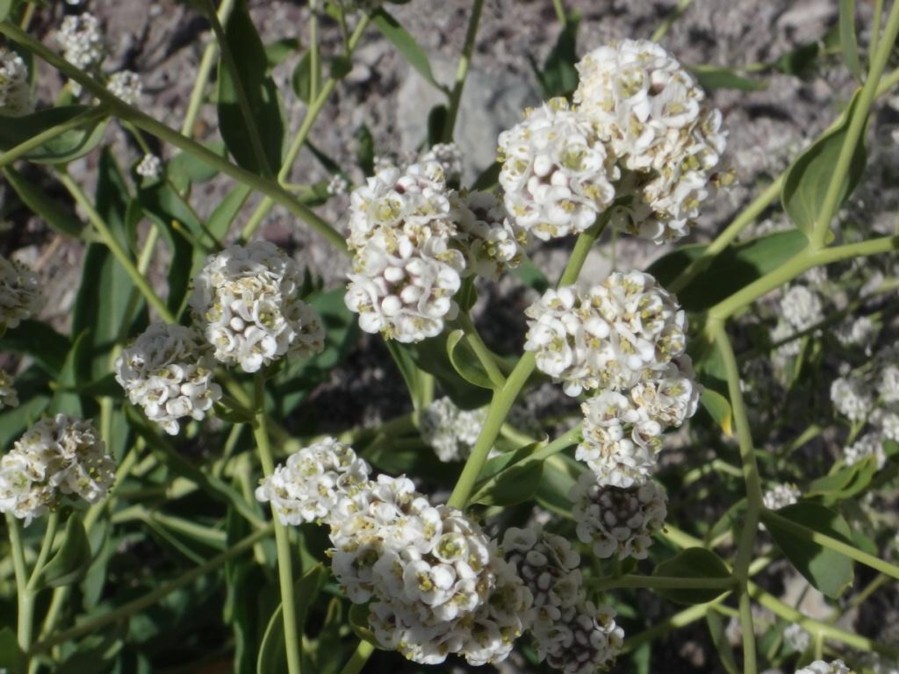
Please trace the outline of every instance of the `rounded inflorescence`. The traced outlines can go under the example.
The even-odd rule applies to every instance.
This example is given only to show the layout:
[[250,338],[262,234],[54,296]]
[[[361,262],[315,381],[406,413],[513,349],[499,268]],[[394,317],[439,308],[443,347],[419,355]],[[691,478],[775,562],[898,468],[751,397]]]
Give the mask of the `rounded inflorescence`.
[[843,661],[838,659],[832,662],[827,662],[822,660],[818,660],[813,662],[807,666],[796,671],[796,674],[855,674]]
[[32,427],[14,444],[13,449],[0,458],[0,512],[9,513],[25,522],[26,526],[35,518],[55,509],[65,497],[79,498],[92,504],[105,497],[114,481],[115,466],[96,430],[90,422],[59,414],[41,420]]
[[143,85],[140,76],[135,72],[128,70],[122,70],[111,75],[107,83],[107,88],[109,92],[124,102],[129,105],[135,106],[139,104],[143,91]]
[[39,308],[42,300],[40,292],[38,275],[17,261],[12,261],[0,256],[0,336],[8,329],[17,327],[21,321],[29,318],[35,314]]
[[183,326],[154,323],[122,352],[116,363],[116,380],[125,390],[132,404],[141,406],[149,419],[158,424],[169,434],[177,434],[180,428],[179,420],[184,418],[203,419],[222,395],[221,387],[213,379],[214,362],[210,348],[194,330]]
[[611,205],[615,197],[615,188],[612,183],[620,176],[614,160],[587,117],[570,108],[564,99],[554,98],[539,108],[527,111],[525,119],[513,128],[500,134],[498,151],[502,166],[499,181],[503,188],[506,207],[520,227],[537,238],[544,240],[582,232],[592,225],[599,215]]
[[650,275],[635,271],[627,273],[614,273],[584,293],[570,286],[548,291],[526,310],[529,327],[525,349],[535,353],[537,368],[562,382],[566,393],[577,396],[582,390],[603,389],[619,390],[632,387],[648,377],[648,373],[664,370],[673,359],[683,354],[686,346],[686,319],[672,295],[658,285]]
[[527,243],[527,235],[524,229],[517,225],[509,216],[502,202],[493,193],[481,191],[473,191],[460,194],[457,198],[457,233],[454,237],[454,245],[462,251],[466,258],[466,274],[472,274],[495,281],[504,273],[519,266],[524,256]]
[[787,506],[797,503],[801,496],[801,492],[795,484],[784,483],[775,485],[764,493],[762,499],[764,507],[770,510],[778,510]]
[[574,504],[572,514],[575,520],[577,536],[583,542],[592,546],[593,553],[600,558],[616,557],[621,560],[631,557],[637,559],[646,559],[652,535],[662,529],[667,513],[667,499],[662,488],[650,480],[625,488],[604,484],[598,484],[594,475],[589,471],[582,474],[572,490],[570,497]]
[[90,71],[95,70],[106,57],[108,45],[100,26],[99,20],[92,14],[86,12],[79,15],[69,15],[65,17],[56,35],[56,39],[63,51],[63,57],[68,61],[82,70]]
[[141,176],[150,179],[155,179],[160,176],[162,168],[162,163],[159,157],[152,154],[145,154],[144,156],[135,168],[136,173]]
[[32,112],[34,108],[34,103],[28,79],[28,69],[23,60],[18,54],[5,48],[0,47],[0,116],[20,116]]
[[831,400],[836,410],[851,421],[857,422],[865,420],[875,408],[875,402],[874,393],[867,381],[860,377],[850,375],[846,377],[839,377],[832,382],[830,393]]
[[286,463],[278,466],[272,475],[262,480],[255,493],[256,499],[262,502],[271,502],[273,509],[283,524],[297,525],[308,522],[326,521],[330,518],[340,499],[367,485],[370,468],[366,462],[357,456],[352,448],[332,438],[327,438],[290,455]]
[[423,440],[433,448],[438,458],[444,462],[459,461],[467,458],[478,437],[486,417],[486,409],[461,410],[448,398],[444,397],[434,401],[422,410],[419,428]]
[[209,257],[204,267],[195,279],[190,303],[195,321],[212,347],[214,358],[227,365],[240,367],[247,372],[255,372],[281,358],[288,356],[306,357],[322,351],[324,344],[324,331],[318,313],[299,297],[303,280],[295,262],[274,244],[264,241],[256,241],[243,246],[232,246],[220,253]]

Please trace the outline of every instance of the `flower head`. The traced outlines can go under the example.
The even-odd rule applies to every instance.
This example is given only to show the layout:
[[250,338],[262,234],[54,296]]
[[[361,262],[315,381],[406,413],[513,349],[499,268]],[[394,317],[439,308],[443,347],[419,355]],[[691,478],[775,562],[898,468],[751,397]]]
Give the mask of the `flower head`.
[[12,378],[4,371],[0,369],[0,409],[17,407],[19,403],[16,390],[13,385]]
[[11,116],[19,116],[32,112],[34,104],[28,79],[28,69],[21,57],[16,53],[4,48],[0,48],[0,115]]
[[107,88],[110,93],[129,105],[135,106],[139,104],[143,91],[143,86],[139,75],[133,71],[127,70],[123,70],[111,75],[107,84]]
[[448,398],[444,397],[434,401],[421,411],[420,432],[425,442],[432,447],[440,460],[446,462],[463,460],[467,458],[477,439],[486,416],[486,409],[461,410]]
[[21,320],[29,318],[36,313],[41,303],[41,299],[38,276],[28,268],[16,261],[10,261],[0,255],[0,336],[8,329],[17,327]]
[[100,27],[99,19],[92,14],[86,12],[79,15],[69,15],[65,17],[56,35],[56,39],[63,50],[63,57],[68,61],[80,69],[90,71],[96,69],[106,56],[108,45]]
[[194,289],[190,301],[195,320],[214,349],[214,358],[227,365],[239,365],[245,372],[254,372],[278,359],[287,356],[305,357],[320,352],[324,346],[324,330],[316,311],[298,297],[303,280],[294,261],[272,243],[258,240],[245,246],[233,246],[207,259],[206,264],[194,281]]
[[829,663],[825,661],[821,660],[814,661],[809,665],[796,671],[796,674],[855,674],[843,661],[839,659]]

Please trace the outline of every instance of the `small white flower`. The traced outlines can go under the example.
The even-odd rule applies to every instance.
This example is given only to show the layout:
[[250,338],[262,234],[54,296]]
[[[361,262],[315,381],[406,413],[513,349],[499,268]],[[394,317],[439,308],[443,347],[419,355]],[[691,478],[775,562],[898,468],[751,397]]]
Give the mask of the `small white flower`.
[[135,106],[139,105],[141,97],[143,93],[143,86],[139,75],[133,71],[123,70],[111,75],[107,83],[107,88],[110,93],[129,105]]
[[345,177],[339,174],[334,174],[328,183],[327,188],[327,193],[332,196],[338,196],[346,194],[349,187],[349,182]]
[[136,170],[137,174],[145,178],[154,179],[158,178],[161,172],[162,164],[160,158],[152,154],[146,154],[137,165]]
[[177,434],[180,428],[178,419],[187,417],[202,420],[222,394],[221,389],[213,378],[214,363],[208,347],[192,329],[183,326],[154,323],[124,350],[116,363],[116,379],[125,390],[132,404],[141,406],[149,419],[158,424],[169,434]]
[[804,331],[823,320],[821,299],[818,294],[801,285],[793,285],[786,293],[780,303],[781,315],[798,331]]
[[797,623],[792,623],[785,628],[783,635],[785,643],[798,653],[804,652],[810,644],[811,640],[811,635]]
[[831,385],[830,396],[835,409],[851,421],[864,421],[874,409],[874,398],[872,392],[864,379],[854,376],[837,378]]
[[486,409],[468,410],[460,410],[449,398],[445,397],[434,401],[421,411],[420,430],[423,440],[434,449],[439,459],[444,462],[459,461],[467,458],[477,439],[486,416]]
[[774,486],[763,494],[763,503],[764,507],[770,510],[778,510],[789,505],[796,504],[801,496],[801,492],[795,484],[782,483]]
[[214,358],[227,365],[239,365],[245,372],[254,372],[285,356],[308,357],[324,349],[324,331],[318,313],[298,297],[303,281],[296,263],[275,245],[265,241],[257,241],[243,246],[232,246],[217,255],[208,257],[206,264],[194,281],[194,287],[190,302],[195,320],[214,349]]
[[570,619],[553,623],[546,629],[542,625],[533,632],[537,648],[538,658],[547,662],[550,666],[567,674],[590,674],[607,669],[623,648],[624,632],[614,621],[615,612],[609,607],[597,607],[590,602],[585,602]]
[[20,116],[32,112],[34,108],[34,103],[28,79],[28,69],[21,57],[13,51],[0,47],[0,116]]
[[107,50],[107,42],[101,30],[98,19],[92,14],[86,12],[79,15],[69,15],[64,18],[60,28],[56,35],[56,39],[63,50],[63,57],[68,61],[82,70],[91,71],[96,69],[106,56]]
[[843,661],[839,659],[829,663],[822,660],[818,660],[803,668],[796,671],[796,674],[855,674]]
[[511,220],[503,204],[492,193],[477,191],[463,194],[456,209],[458,232],[452,239],[454,245],[461,250],[467,259],[466,271],[495,281],[502,273],[518,266],[523,258],[527,242],[527,233]]
[[0,336],[8,329],[17,327],[21,321],[31,317],[36,313],[42,302],[37,274],[16,261],[12,261],[0,256]]
[[456,144],[452,143],[437,143],[419,156],[418,163],[437,162],[442,168],[447,182],[458,184],[461,178],[462,168],[462,157],[461,152]]
[[868,433],[854,443],[843,450],[844,459],[847,465],[852,465],[871,456],[875,457],[877,469],[881,469],[885,465],[887,458],[883,448],[883,437],[876,433]]
[[33,426],[14,444],[13,449],[0,458],[0,512],[10,513],[25,522],[26,527],[36,517],[56,508],[65,496],[77,497],[93,504],[105,497],[114,480],[115,466],[96,430],[90,422],[59,414],[54,417],[44,418]]

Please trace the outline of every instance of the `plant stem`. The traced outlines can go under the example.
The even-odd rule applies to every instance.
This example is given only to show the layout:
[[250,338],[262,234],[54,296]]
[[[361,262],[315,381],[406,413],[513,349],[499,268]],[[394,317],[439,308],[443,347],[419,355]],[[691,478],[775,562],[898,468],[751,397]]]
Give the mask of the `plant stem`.
[[24,655],[24,662],[20,663],[23,672],[28,665],[28,655],[31,645],[33,622],[34,596],[27,590],[28,578],[24,552],[24,545],[18,520],[8,513],[6,517],[11,550],[17,593],[17,641],[20,649]]
[[442,134],[442,141],[446,143],[452,142],[464,88],[474,50],[476,38],[483,7],[483,0],[473,0],[464,43],[457,68],[454,85],[449,97],[449,104],[445,123]]
[[25,591],[32,594],[36,593],[36,586],[53,545],[54,540],[58,529],[59,521],[59,514],[57,510],[49,514],[41,547]]
[[[273,509],[273,525],[276,539],[277,561],[282,608],[282,614],[288,669],[289,674],[301,674],[301,633],[298,624],[294,593],[291,546],[287,529],[281,522],[276,512]],[[255,386],[256,422],[254,426],[254,434],[265,478],[274,474],[275,467],[266,427],[266,417],[264,409],[264,376],[261,372],[256,375]]]
[[108,115],[109,111],[105,106],[97,106],[87,110],[67,121],[50,128],[38,134],[0,154],[0,168],[4,167],[47,142],[71,130],[97,122]]
[[719,605],[726,597],[720,597],[712,602],[689,607],[649,628],[630,637],[625,640],[623,649],[625,652],[633,650],[637,647],[667,633],[671,630],[684,627],[706,616],[709,610]]
[[[197,74],[181,129],[182,135],[190,137],[203,101],[205,87],[208,83],[209,77],[214,64],[217,48],[216,40],[210,40],[205,49],[198,68]],[[218,12],[218,19],[221,24],[225,23],[233,8],[234,0],[222,0]]]
[[868,75],[849,123],[836,163],[832,168],[830,181],[821,206],[818,220],[814,224],[814,228],[810,240],[811,250],[818,250],[824,247],[832,220],[838,209],[853,157],[866,125],[873,102],[876,96],[879,82],[899,33],[899,2],[894,2],[887,20],[883,37],[870,63]]
[[188,153],[221,172],[282,204],[290,213],[302,220],[329,241],[339,253],[347,253],[344,237],[319,216],[296,199],[276,181],[253,173],[233,164],[201,144],[194,141],[111,95],[104,86],[14,25],[5,21],[0,23],[0,33],[27,49],[74,81],[80,84],[116,115],[148,133]]
[[369,642],[361,639],[351,658],[343,668],[340,674],[359,674],[374,651],[374,646]]
[[159,316],[168,323],[176,322],[174,317],[165,304],[149,284],[145,276],[141,274],[137,267],[128,254],[110,230],[107,224],[75,181],[64,170],[60,170],[58,175],[60,180],[79,205],[87,214],[90,222],[99,235],[102,241],[108,248],[146,300],[156,311]]

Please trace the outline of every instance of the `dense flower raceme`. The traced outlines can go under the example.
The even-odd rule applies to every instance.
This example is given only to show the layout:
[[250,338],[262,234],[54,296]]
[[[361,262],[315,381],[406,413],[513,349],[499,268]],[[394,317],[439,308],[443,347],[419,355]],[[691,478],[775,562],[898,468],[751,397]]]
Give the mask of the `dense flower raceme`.
[[96,430],[90,422],[60,414],[40,420],[14,444],[13,449],[0,458],[0,512],[9,513],[29,524],[32,520],[57,507],[65,496],[82,499],[92,504],[105,497],[114,480],[115,466]]
[[20,116],[33,111],[34,104],[28,79],[28,70],[22,58],[16,53],[4,48],[0,48],[0,115],[7,116]]
[[526,310],[529,326],[525,349],[535,353],[537,368],[563,383],[566,394],[577,395],[583,390],[601,389],[620,390],[630,388],[665,370],[670,362],[684,353],[686,320],[674,297],[658,285],[650,275],[635,271],[627,273],[614,273],[584,293],[571,286],[548,291]]
[[34,315],[40,306],[42,299],[40,294],[39,281],[37,274],[18,262],[8,260],[0,255],[0,336],[8,329],[17,327],[21,321]]
[[311,356],[324,348],[324,331],[318,313],[298,296],[303,281],[296,263],[274,244],[264,241],[256,241],[243,246],[232,246],[217,255],[208,257],[206,264],[194,281],[194,288],[190,301],[195,321],[202,329],[206,339],[212,346],[216,360],[230,366],[238,366],[247,372],[254,372],[285,356]]
[[363,330],[403,342],[415,342],[440,334],[446,320],[454,319],[459,309],[453,297],[461,286],[463,276],[477,272],[494,274],[520,261],[521,236],[506,220],[498,202],[487,197],[459,193],[447,186],[443,167],[434,161],[410,165],[404,172],[394,166],[385,166],[351,194],[348,243],[354,255],[345,302],[348,308],[360,315],[359,324]]
[[366,480],[370,468],[346,446],[330,439],[297,452],[271,477],[263,481],[256,494],[261,501],[271,501],[278,516],[286,523],[321,521],[331,526],[332,570],[353,603],[369,603],[369,622],[378,641],[386,648],[397,649],[407,658],[425,664],[442,663],[449,653],[458,653],[475,665],[502,660],[510,653],[513,642],[530,623],[532,597],[512,566],[503,559],[495,543],[457,509],[446,506],[432,506],[407,478],[379,475],[376,481]]
[[169,434],[178,434],[180,418],[191,417],[200,421],[222,395],[219,385],[213,379],[214,362],[210,348],[194,330],[183,326],[157,323],[152,325],[123,351],[116,363],[116,379],[125,390],[132,404],[141,406],[149,419],[157,423]]
[[505,532],[502,547],[507,560],[513,564],[534,598],[534,614],[531,632],[539,657],[555,668],[571,674],[590,674],[606,666],[616,657],[622,646],[624,634],[614,621],[614,612],[605,606],[599,608],[584,599],[586,595],[579,569],[580,557],[565,538],[544,531],[538,524],[525,529],[511,528]]

